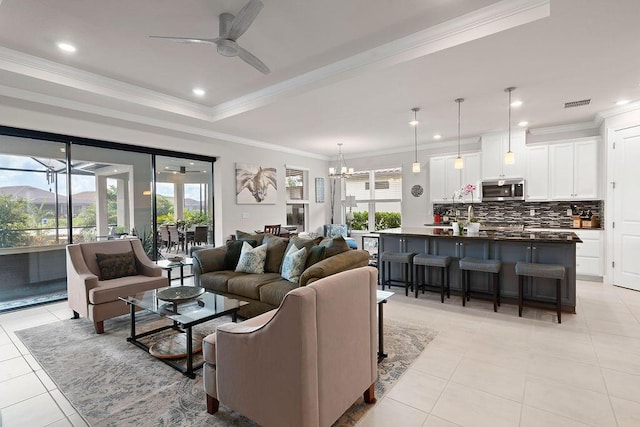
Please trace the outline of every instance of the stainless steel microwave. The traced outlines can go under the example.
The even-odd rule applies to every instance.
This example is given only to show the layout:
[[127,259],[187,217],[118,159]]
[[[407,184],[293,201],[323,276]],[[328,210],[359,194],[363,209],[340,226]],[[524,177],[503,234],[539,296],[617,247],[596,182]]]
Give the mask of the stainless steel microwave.
[[525,179],[506,179],[502,180],[482,181],[482,201],[500,201],[525,200]]

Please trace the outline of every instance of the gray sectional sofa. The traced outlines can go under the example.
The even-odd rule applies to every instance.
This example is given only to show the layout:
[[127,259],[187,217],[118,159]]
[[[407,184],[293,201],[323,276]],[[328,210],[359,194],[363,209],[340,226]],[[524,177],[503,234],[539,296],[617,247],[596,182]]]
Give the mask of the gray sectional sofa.
[[[250,303],[241,308],[237,315],[244,318],[250,318],[278,307],[286,294],[293,289],[309,284],[318,279],[343,271],[368,265],[369,253],[365,250],[351,250],[342,238],[314,240],[292,237],[291,240],[267,234],[248,235],[242,233],[239,237],[259,244],[267,243],[267,256],[264,273],[259,274],[236,272],[229,263],[227,252],[231,252],[233,243],[227,242],[227,245],[208,249],[197,250],[193,254],[193,267],[195,284],[211,291]],[[280,271],[285,252],[290,244],[295,244],[299,248],[304,245],[308,250],[315,247],[314,254],[322,252],[321,256],[310,259],[298,282],[294,283],[281,277]],[[318,251],[322,246],[324,250]]]

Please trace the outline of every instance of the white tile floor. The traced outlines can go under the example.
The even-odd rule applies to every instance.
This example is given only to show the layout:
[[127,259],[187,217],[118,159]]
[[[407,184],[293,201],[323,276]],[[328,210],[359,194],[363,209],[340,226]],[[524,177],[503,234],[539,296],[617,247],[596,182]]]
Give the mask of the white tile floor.
[[[390,391],[382,398],[362,421],[360,426],[586,426],[640,426],[640,293],[592,282],[578,281],[577,315],[563,314],[563,324],[557,325],[554,311],[525,308],[523,319],[517,317],[517,306],[505,304],[494,314],[491,303],[472,299],[465,309],[460,307],[460,297],[453,297],[442,305],[437,294],[428,292],[417,299],[404,297],[400,288],[385,307],[385,317],[426,326],[440,333]],[[20,426],[79,426],[86,425],[16,337],[14,331],[71,317],[71,313],[64,302],[0,315],[0,405],[3,427]]]

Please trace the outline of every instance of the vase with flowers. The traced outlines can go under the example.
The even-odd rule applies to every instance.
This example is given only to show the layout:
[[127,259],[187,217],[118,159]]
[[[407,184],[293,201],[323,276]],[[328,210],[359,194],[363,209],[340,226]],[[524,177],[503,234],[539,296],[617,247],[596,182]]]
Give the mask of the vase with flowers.
[[474,214],[473,203],[473,193],[477,187],[472,184],[467,184],[460,189],[457,193],[459,199],[462,199],[464,196],[471,195],[471,202],[468,207],[467,212],[467,226],[466,224],[468,234],[478,234],[480,225],[477,219]]

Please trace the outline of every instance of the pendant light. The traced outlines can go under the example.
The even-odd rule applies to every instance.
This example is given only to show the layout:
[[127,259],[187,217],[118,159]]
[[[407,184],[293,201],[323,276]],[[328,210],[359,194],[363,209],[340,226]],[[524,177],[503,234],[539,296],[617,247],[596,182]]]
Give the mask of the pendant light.
[[509,105],[508,114],[508,150],[504,156],[504,164],[511,165],[515,163],[515,158],[514,154],[511,150],[511,112],[512,94],[511,96],[512,91],[516,89],[515,87],[509,87],[504,90],[508,93],[508,107]]
[[454,162],[454,165],[455,169],[463,169],[464,167],[464,161],[462,157],[460,155],[460,146],[461,124],[461,113],[460,115],[461,108],[461,103],[465,101],[464,100],[463,98],[457,98],[459,99],[455,99],[455,101],[458,105],[458,153],[457,157]]
[[414,128],[414,134],[415,156],[415,160],[412,166],[412,173],[420,173],[421,167],[418,161],[417,148],[417,130],[419,122],[417,119],[417,113],[421,108],[415,107],[410,110],[414,112],[414,119],[410,123]]

